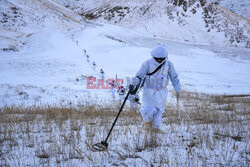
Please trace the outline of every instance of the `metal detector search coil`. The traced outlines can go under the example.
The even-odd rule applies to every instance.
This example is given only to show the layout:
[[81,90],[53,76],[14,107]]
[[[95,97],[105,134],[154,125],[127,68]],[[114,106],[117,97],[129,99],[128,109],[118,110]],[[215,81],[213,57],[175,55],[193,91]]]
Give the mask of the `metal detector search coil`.
[[92,149],[95,151],[106,151],[108,147],[108,143],[107,143],[103,141],[101,143],[97,143],[93,145],[92,144]]

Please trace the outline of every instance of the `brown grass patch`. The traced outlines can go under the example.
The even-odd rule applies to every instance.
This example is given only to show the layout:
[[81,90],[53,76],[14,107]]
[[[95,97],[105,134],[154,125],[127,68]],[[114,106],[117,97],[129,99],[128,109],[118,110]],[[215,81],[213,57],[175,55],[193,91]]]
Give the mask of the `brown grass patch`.
[[[122,112],[114,129],[109,139],[113,144],[113,149],[108,152],[95,154],[88,149],[91,144],[102,141],[106,136],[116,115],[117,115],[120,105],[116,104],[64,106],[40,106],[25,108],[18,106],[7,106],[0,109],[0,166],[20,166],[24,165],[37,166],[41,165],[50,166],[57,164],[64,166],[71,166],[75,159],[81,164],[88,166],[111,164],[124,165],[126,166],[130,159],[138,159],[146,166],[159,164],[164,165],[177,166],[185,164],[198,164],[198,166],[206,166],[218,164],[225,166],[232,164],[239,164],[243,165],[249,162],[247,158],[249,154],[247,142],[250,139],[248,134],[250,114],[249,110],[250,106],[250,96],[241,95],[211,95],[184,91],[181,96],[181,102],[178,108],[175,102],[168,102],[163,117],[163,126],[167,129],[167,133],[162,135],[162,137],[157,134],[147,133],[141,129],[143,123],[138,110],[133,110],[126,106]],[[148,157],[143,156],[145,151],[150,152],[152,156]],[[218,151],[222,154],[217,156],[215,150],[219,148],[224,148]],[[25,160],[24,157],[28,154],[32,160]],[[213,159],[214,164],[210,163],[209,159]],[[127,166],[136,165],[136,163],[131,163]],[[115,150],[114,147],[120,147]],[[180,154],[180,149],[183,154]],[[112,161],[117,158],[115,162]],[[117,161],[118,158],[121,162]]]

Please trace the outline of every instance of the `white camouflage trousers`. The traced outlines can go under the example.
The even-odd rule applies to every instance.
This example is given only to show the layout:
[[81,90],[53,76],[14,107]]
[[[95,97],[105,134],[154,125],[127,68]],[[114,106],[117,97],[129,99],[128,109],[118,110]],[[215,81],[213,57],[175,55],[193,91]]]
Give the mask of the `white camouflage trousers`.
[[151,122],[151,120],[153,124],[153,128],[160,129],[161,125],[161,121],[162,115],[164,111],[159,109],[159,108],[151,106],[142,106],[140,111],[144,121],[147,122]]

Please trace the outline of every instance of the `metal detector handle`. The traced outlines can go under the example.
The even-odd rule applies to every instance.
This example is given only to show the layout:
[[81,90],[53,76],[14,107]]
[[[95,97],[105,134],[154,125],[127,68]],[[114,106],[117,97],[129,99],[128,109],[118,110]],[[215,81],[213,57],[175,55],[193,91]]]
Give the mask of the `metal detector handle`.
[[126,96],[120,109],[119,110],[119,111],[115,119],[109,132],[104,142],[107,146],[108,145],[107,141],[113,129],[113,127],[114,127],[117,120],[126,102],[128,98],[128,97],[132,90],[130,88]]

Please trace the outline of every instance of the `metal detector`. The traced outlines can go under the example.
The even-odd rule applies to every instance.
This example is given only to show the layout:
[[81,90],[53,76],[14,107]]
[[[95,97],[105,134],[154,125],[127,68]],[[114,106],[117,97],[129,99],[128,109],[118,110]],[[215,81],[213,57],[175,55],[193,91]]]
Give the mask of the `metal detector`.
[[97,143],[93,145],[92,146],[93,151],[106,151],[108,147],[108,145],[107,141],[113,129],[113,127],[114,127],[117,120],[127,100],[129,95],[135,91],[135,90],[133,91],[134,88],[132,87],[130,87],[128,92],[118,113],[115,119],[109,132],[105,140],[106,141],[102,141],[99,143]]

